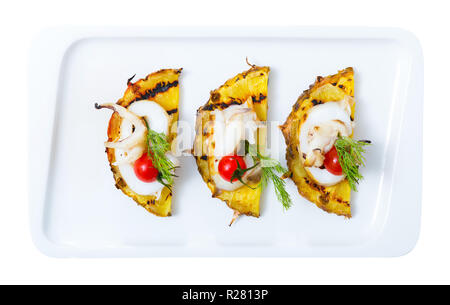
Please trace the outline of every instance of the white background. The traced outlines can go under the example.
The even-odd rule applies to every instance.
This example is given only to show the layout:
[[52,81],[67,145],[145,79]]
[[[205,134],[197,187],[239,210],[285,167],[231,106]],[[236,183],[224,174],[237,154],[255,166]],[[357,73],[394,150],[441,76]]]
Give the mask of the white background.
[[[450,167],[445,155],[450,147],[447,136],[450,107],[448,89],[450,65],[450,11],[448,1],[394,1],[390,0],[366,1],[280,1],[174,1],[113,1],[41,1],[3,1],[0,5],[0,70],[1,108],[0,191],[0,282],[11,283],[106,283],[211,284],[228,283],[239,284],[338,283],[425,283],[450,282],[450,203],[448,174]],[[42,28],[57,25],[262,25],[395,26],[407,29],[414,33],[422,43],[425,60],[424,161],[422,231],[416,248],[408,255],[398,258],[357,259],[233,258],[109,259],[50,259],[38,252],[31,241],[28,222],[27,173],[27,59],[30,42]],[[415,164],[411,164],[411,173],[414,174]]]

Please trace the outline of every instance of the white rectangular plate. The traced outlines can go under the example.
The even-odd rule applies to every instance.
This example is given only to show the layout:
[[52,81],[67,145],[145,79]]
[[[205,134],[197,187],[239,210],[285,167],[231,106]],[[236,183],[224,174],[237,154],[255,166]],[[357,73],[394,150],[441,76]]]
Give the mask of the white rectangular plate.
[[[225,256],[398,256],[408,253],[417,242],[420,226],[422,151],[423,61],[420,44],[412,34],[398,29],[366,28],[64,28],[48,30],[39,36],[31,49],[30,86],[30,182],[31,228],[34,241],[39,249],[49,256],[63,257]],[[192,157],[182,157],[173,199],[173,217],[160,218],[148,213],[115,188],[104,150],[109,111],[94,111],[93,102],[117,101],[124,93],[127,79],[135,73],[137,79],[161,68],[184,68],[180,80],[180,119],[193,126],[197,108],[208,100],[210,90],[217,88],[229,78],[247,69],[245,62],[247,56],[253,64],[271,66],[269,89],[269,121],[284,122],[298,96],[320,75],[325,76],[349,66],[355,68],[356,138],[372,139],[373,144],[368,150],[364,178],[357,192],[352,194],[352,220],[325,213],[300,196],[292,181],[288,181],[288,190],[292,195],[294,207],[284,212],[271,187],[263,192],[260,218],[242,217],[231,227],[227,227],[233,213],[219,200],[213,198],[200,176]],[[271,152],[284,164],[285,144],[275,127],[271,138],[279,149]],[[189,142],[194,134],[184,134]]]

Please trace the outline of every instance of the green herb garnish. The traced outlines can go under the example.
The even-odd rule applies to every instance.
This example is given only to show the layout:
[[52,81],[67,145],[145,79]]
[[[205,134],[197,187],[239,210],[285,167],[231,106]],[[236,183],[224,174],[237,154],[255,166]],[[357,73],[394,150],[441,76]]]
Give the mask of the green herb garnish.
[[160,183],[164,185],[170,189],[173,183],[173,177],[175,177],[173,171],[176,167],[171,160],[167,158],[166,154],[170,149],[170,144],[168,143],[166,135],[163,133],[159,133],[149,128],[149,126],[145,119],[144,120],[148,130],[146,143],[147,149],[147,154],[151,159],[155,168],[159,171],[157,179]]
[[338,154],[340,164],[342,168],[343,172],[346,176],[352,190],[356,191],[356,186],[363,177],[359,171],[359,167],[364,165],[365,158],[364,158],[363,154],[365,151],[364,147],[371,144],[371,142],[366,140],[361,140],[357,141],[349,137],[344,137],[339,135],[334,145]]
[[285,181],[276,174],[284,174],[288,171],[280,165],[281,164],[276,160],[262,154],[259,150],[258,146],[254,144],[250,144],[246,139],[245,144],[245,154],[250,154],[250,155],[255,163],[253,166],[247,169],[242,169],[238,162],[238,167],[235,171],[232,176],[232,181],[235,177],[242,183],[248,187],[253,188],[249,186],[242,181],[242,177],[245,173],[247,171],[257,166],[261,166],[262,172],[261,181],[258,187],[261,187],[263,190],[268,184],[271,180],[274,186],[276,195],[278,200],[282,203],[283,207],[287,210],[292,206],[292,202],[290,196],[285,188]]
[[277,173],[282,174],[286,173],[288,171],[283,168],[279,163],[277,166],[271,167],[262,167],[262,173],[261,184],[263,188],[267,185],[269,180],[271,180],[274,186],[277,198],[282,204],[285,210],[289,209],[293,205],[289,194],[285,188],[285,181],[278,176]]
[[252,166],[248,168],[245,169],[241,168],[241,167],[238,161],[236,159],[237,168],[233,173],[230,180],[232,184],[234,182],[232,181],[236,179],[246,186],[252,189],[257,189],[252,187],[251,186],[244,182],[242,178],[245,173],[259,165],[256,163]]

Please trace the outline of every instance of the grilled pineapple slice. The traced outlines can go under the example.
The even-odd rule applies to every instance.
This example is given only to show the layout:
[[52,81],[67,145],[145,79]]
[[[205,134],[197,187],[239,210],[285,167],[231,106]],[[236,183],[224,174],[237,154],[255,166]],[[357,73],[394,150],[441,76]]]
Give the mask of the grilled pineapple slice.
[[[261,121],[266,121],[267,117],[267,90],[269,67],[261,67],[253,66],[252,68],[228,80],[219,88],[211,92],[209,101],[197,110],[196,133],[193,152],[200,174],[215,198],[219,198],[238,214],[243,214],[251,216],[259,217],[260,213],[259,202],[262,188],[258,187],[259,182],[248,182],[253,189],[245,186],[233,191],[225,191],[217,188],[211,176],[209,166],[211,160],[215,156],[207,156],[207,148],[205,141],[209,135],[204,129],[206,125],[211,119],[211,112],[216,109],[224,109],[231,105],[244,103],[251,97],[250,107],[257,113],[257,118]],[[265,138],[262,134],[263,130],[259,129],[259,139]],[[259,145],[263,145],[260,140]]]
[[[150,100],[156,102],[166,110],[169,115],[169,129],[168,140],[171,145],[176,136],[178,116],[179,90],[178,78],[182,69],[164,69],[150,74],[145,78],[132,83],[130,78],[127,83],[127,88],[123,97],[116,103],[124,107],[127,107],[136,101],[143,100]],[[115,161],[115,153],[113,148],[107,148],[106,151],[115,182],[116,187],[121,190],[124,194],[130,197],[149,212],[162,217],[171,215],[171,207],[172,193],[170,189],[166,187],[163,188],[159,200],[155,196],[147,195],[140,195],[136,193],[128,187],[117,166],[112,165]],[[122,119],[117,113],[113,113],[108,126],[108,142],[114,141],[120,138],[120,128]]]
[[[312,202],[325,211],[350,218],[351,216],[350,200],[351,190],[347,178],[334,186],[326,187],[316,184],[308,175],[303,166],[298,149],[300,130],[307,117],[308,110],[318,103],[323,103],[342,100],[346,95],[354,97],[354,73],[352,67],[345,69],[334,75],[328,76],[324,78],[319,76],[314,84],[299,97],[285,123],[280,128],[283,133],[287,147],[286,154],[287,164],[289,168],[289,175],[296,184],[300,194],[307,199]],[[353,103],[351,111],[351,120],[353,120],[355,112]]]

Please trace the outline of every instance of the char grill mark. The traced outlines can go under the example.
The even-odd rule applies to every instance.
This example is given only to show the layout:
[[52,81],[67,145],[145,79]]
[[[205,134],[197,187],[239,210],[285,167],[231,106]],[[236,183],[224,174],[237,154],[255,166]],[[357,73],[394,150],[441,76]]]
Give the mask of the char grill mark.
[[261,103],[265,98],[266,100],[266,96],[261,93],[260,93],[259,97],[252,96],[252,99],[253,103]]
[[225,109],[232,105],[240,105],[243,103],[240,99],[230,98],[231,99],[227,102],[210,103],[206,105],[201,108],[204,111],[212,111],[216,109]]
[[170,88],[179,86],[178,85],[178,80],[171,82],[160,82],[156,84],[154,88],[148,89],[145,93],[141,95],[140,96],[136,89],[135,91],[136,97],[132,102],[134,102],[140,100],[145,100],[149,98],[153,98],[158,94],[163,93],[169,90]]

